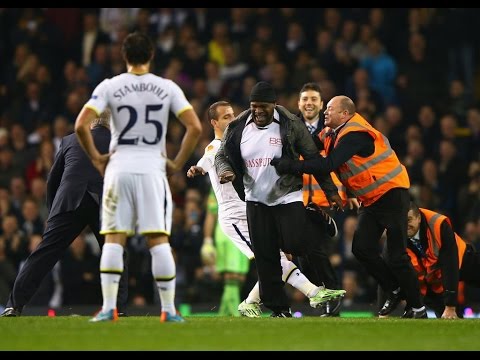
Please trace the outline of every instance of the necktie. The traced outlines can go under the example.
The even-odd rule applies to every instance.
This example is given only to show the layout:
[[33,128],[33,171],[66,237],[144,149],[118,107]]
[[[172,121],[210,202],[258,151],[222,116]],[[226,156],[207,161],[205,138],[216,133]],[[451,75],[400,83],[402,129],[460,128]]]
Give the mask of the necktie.
[[315,127],[310,124],[307,124],[307,128],[311,135],[312,134],[313,134],[316,129]]
[[333,150],[336,139],[336,132],[332,130],[330,130],[327,134],[331,139],[329,147],[329,152]]
[[408,239],[410,240],[417,250],[418,250],[422,257],[426,257],[426,253],[425,253],[422,245],[419,239],[412,238]]

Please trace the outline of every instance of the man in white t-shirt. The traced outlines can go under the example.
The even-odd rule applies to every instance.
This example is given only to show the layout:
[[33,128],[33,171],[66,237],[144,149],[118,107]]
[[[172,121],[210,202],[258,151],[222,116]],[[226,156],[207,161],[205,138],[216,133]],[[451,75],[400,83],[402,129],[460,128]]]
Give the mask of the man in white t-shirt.
[[[251,260],[254,256],[248,230],[246,203],[240,199],[231,182],[221,184],[214,167],[215,156],[221,144],[221,139],[226,127],[235,118],[232,106],[224,100],[211,105],[208,111],[210,122],[214,130],[215,138],[206,148],[203,157],[198,161],[196,166],[191,166],[187,173],[188,178],[208,173],[218,204],[218,221],[223,231],[240,251]],[[319,295],[322,288],[313,284],[304,276],[293,262],[289,261],[283,252],[280,252],[280,260],[282,271],[282,280],[295,287],[310,299],[311,307],[317,307],[320,302]],[[238,310],[241,315],[249,317],[259,317],[261,313],[259,284],[257,282],[245,300],[239,305]],[[213,248],[211,243],[203,243],[202,251]]]
[[[170,171],[177,171],[181,169],[194,150],[201,132],[201,123],[180,87],[170,80],[159,77],[149,72],[154,53],[154,46],[146,35],[139,33],[131,33],[125,39],[122,46],[122,53],[127,65],[127,72],[101,82],[96,88],[76,119],[75,130],[80,143],[100,173],[105,176],[103,192],[101,219],[102,224],[101,233],[106,235],[100,263],[103,304],[102,309],[91,321],[116,321],[116,298],[118,283],[123,267],[122,255],[127,236],[135,233],[135,229],[146,237],[152,258],[152,272],[158,288],[162,306],[161,321],[179,322],[184,321],[177,311],[174,302],[176,269],[168,239],[171,230],[172,214],[172,199],[167,179],[166,134],[170,110],[187,129],[178,154],[168,165]],[[110,154],[100,155],[94,144],[88,128],[91,121],[108,106],[112,112]]]
[[[284,157],[298,160],[300,154],[304,158],[314,158],[320,155],[305,125],[285,108],[276,104],[276,95],[272,86],[265,82],[259,82],[252,89],[250,96],[250,108],[239,115],[227,127],[220,147],[215,157],[215,167],[221,184],[231,182],[240,198],[245,199],[249,232],[255,255],[260,287],[261,299],[264,305],[273,311],[272,317],[291,317],[289,301],[283,288],[282,271],[279,250],[296,255],[306,255],[309,250],[309,238],[304,236],[304,229],[308,224],[303,203],[302,187],[303,183],[301,175],[280,176],[271,164],[272,159]],[[331,177],[327,176],[316,176],[330,203],[342,207],[341,199]],[[344,295],[345,290],[332,290],[322,287],[318,294],[318,305]]]

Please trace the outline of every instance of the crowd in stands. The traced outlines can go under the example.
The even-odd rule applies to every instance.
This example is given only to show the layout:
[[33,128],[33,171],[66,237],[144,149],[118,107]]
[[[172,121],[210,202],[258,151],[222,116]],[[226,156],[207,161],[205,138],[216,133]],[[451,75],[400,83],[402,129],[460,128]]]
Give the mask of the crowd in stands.
[[[209,187],[208,177],[186,178],[186,170],[197,161],[214,135],[205,115],[208,106],[215,101],[226,100],[233,104],[236,115],[248,107],[250,90],[257,81],[268,81],[276,89],[279,103],[296,114],[299,91],[304,83],[313,81],[320,85],[324,104],[336,95],[345,94],[355,102],[358,111],[386,136],[409,172],[411,183],[410,193],[420,206],[440,212],[451,217],[456,232],[480,249],[480,34],[470,27],[480,22],[480,9],[420,8],[389,9],[373,8],[336,9],[204,8],[0,8],[0,306],[4,305],[17,271],[32,249],[40,241],[47,215],[45,200],[46,180],[61,138],[72,132],[76,117],[98,83],[125,71],[120,45],[128,32],[139,31],[148,34],[156,46],[153,73],[177,82],[204,123],[204,131],[194,155],[182,170],[169,178],[175,204],[171,241],[177,263],[178,302],[218,302],[222,287],[214,268],[202,265],[199,253],[203,238],[203,224]],[[71,247],[44,287],[45,294],[38,294],[33,303],[45,304],[60,286],[64,292],[59,304],[101,304],[98,268],[99,248],[87,230]],[[356,221],[355,212],[339,215],[340,236],[331,247],[331,260],[343,278],[343,286],[347,291],[346,304],[374,301],[376,287],[351,254],[351,244]],[[150,256],[142,237],[133,237],[128,244],[130,263],[130,303],[140,306],[158,301],[150,273]],[[172,158],[180,145],[183,128],[176,120],[169,122],[167,153]]]

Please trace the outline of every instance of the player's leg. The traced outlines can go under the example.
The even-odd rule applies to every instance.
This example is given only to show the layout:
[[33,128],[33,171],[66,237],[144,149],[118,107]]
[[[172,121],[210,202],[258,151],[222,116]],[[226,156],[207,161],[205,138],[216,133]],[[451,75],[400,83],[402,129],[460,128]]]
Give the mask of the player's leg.
[[[92,197],[87,194],[85,195],[88,205],[83,211],[85,212],[85,218],[89,220],[87,222],[101,249],[103,248],[105,241],[105,236],[100,234],[100,221],[99,206]],[[117,308],[119,316],[125,316],[128,300],[128,254],[125,246],[123,252],[123,260],[124,268],[120,280],[117,298]]]
[[175,305],[176,267],[171,248],[169,242],[169,238],[171,230],[173,205],[171,194],[167,178],[163,176],[137,175],[137,190],[136,195],[138,232],[146,236],[148,245],[152,258],[152,274],[156,284],[161,302],[161,322],[180,322],[184,321],[177,311]]
[[215,239],[217,251],[217,271],[223,274],[224,285],[219,314],[224,315],[229,315],[238,316],[239,312],[237,308],[240,301],[240,293],[241,287],[245,280],[245,275],[249,269],[249,260],[234,244],[227,235],[225,235],[218,223],[215,230]]
[[113,321],[117,319],[117,298],[120,279],[124,268],[123,257],[123,251],[126,241],[127,235],[134,233],[135,206],[133,202],[134,200],[135,186],[133,175],[125,173],[116,173],[108,172],[105,176],[102,203],[102,218],[101,234],[105,234],[105,243],[102,249],[102,253],[100,261],[100,266],[101,282],[103,301],[102,309],[91,321],[95,322],[100,321]]
[[[246,259],[251,260],[255,257],[251,246],[248,230],[248,225],[246,219],[230,218],[224,218],[220,212],[219,217],[219,224],[222,230],[231,242],[245,257]],[[249,293],[246,299],[238,305],[238,310],[241,315],[249,317],[260,317],[262,312],[260,305],[261,302],[260,297],[259,283],[257,282]],[[217,250],[217,260],[218,258],[218,248]],[[219,264],[217,262],[217,269]]]

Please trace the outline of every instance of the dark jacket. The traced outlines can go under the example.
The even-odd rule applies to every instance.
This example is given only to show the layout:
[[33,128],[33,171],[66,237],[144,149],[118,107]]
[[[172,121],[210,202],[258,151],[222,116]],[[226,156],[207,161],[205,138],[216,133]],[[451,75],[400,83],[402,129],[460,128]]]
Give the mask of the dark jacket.
[[[97,169],[95,168],[79,143],[75,134],[70,134],[62,139],[59,150],[56,155],[55,160],[47,180],[47,206],[49,210],[49,218],[61,213],[76,210],[87,192],[91,195],[96,202],[100,205],[103,185],[103,179]],[[100,153],[107,153],[111,137],[110,130],[102,126],[97,126],[91,130],[95,144]]]
[[[215,167],[218,175],[230,170],[235,173],[235,177],[233,185],[240,198],[245,202],[245,196],[243,178],[246,169],[240,151],[240,145],[242,134],[251,111],[252,110],[248,109],[237,116],[229,125],[225,131],[220,148],[215,157]],[[312,159],[320,156],[317,148],[312,138],[305,125],[301,122],[299,118],[282,106],[278,105],[274,108],[278,111],[280,120],[280,132],[282,140],[282,156],[291,159],[299,160],[299,154],[305,159]],[[301,175],[284,174],[280,176],[279,185],[284,189],[288,188],[290,193],[291,192],[303,189],[303,180]],[[331,178],[330,174],[320,176],[313,175],[328,197],[338,194],[337,188]]]

